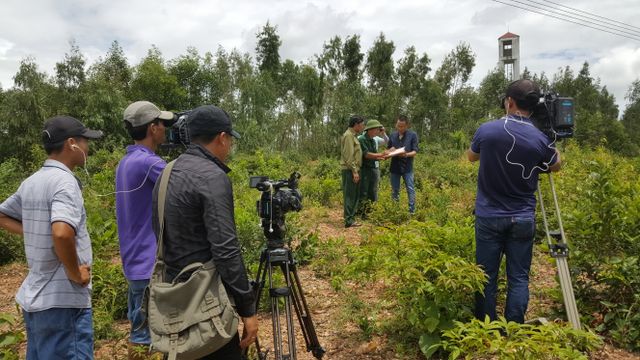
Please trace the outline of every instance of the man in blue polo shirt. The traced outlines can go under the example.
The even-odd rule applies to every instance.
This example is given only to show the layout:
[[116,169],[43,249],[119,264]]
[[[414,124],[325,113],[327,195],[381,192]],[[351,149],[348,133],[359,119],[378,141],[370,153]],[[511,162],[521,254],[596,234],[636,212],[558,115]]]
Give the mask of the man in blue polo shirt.
[[102,136],[102,132],[88,129],[78,120],[69,116],[56,116],[46,121],[42,134],[44,148],[48,156],[41,168],[22,183],[16,192],[0,205],[0,228],[23,236],[29,272],[16,294],[16,301],[22,310],[27,337],[26,360],[47,359],[93,359],[93,339],[91,297],[91,278],[92,248],[86,224],[86,217],[80,181],[74,176],[73,171],[77,166],[86,166],[89,149],[89,139],[97,139]]
[[506,113],[505,117],[480,125],[474,136],[466,157],[472,162],[480,160],[475,211],[476,261],[489,277],[483,294],[476,294],[475,316],[481,320],[488,316],[493,320],[497,319],[496,306],[497,279],[502,256],[506,256],[507,296],[504,316],[509,321],[523,323],[529,300],[528,280],[531,263],[535,224],[536,192],[539,172],[544,171],[558,171],[561,165],[560,156],[547,137],[533,125],[530,116],[541,95],[538,85],[529,80],[517,80],[508,86],[503,103]]
[[392,157],[390,167],[390,177],[392,189],[392,197],[394,201],[399,201],[400,181],[402,177],[407,191],[409,211],[412,215],[415,211],[415,188],[414,183],[413,160],[419,150],[418,145],[418,135],[413,131],[408,129],[410,125],[407,117],[401,114],[396,121],[396,131],[390,135],[388,145],[389,149],[387,153],[397,149],[404,148],[405,152],[399,155]]
[[155,154],[156,148],[165,141],[165,129],[174,121],[174,113],[163,111],[149,101],[137,101],[128,106],[123,113],[125,126],[135,144],[127,147],[126,154],[121,160],[116,171],[116,213],[121,256],[124,273],[129,285],[128,294],[128,317],[131,327],[129,341],[129,358],[144,358],[146,353],[139,348],[148,347],[151,342],[149,330],[141,313],[142,296],[152,274],[156,253],[156,238],[151,225],[152,192],[157,179],[166,165],[165,161]]

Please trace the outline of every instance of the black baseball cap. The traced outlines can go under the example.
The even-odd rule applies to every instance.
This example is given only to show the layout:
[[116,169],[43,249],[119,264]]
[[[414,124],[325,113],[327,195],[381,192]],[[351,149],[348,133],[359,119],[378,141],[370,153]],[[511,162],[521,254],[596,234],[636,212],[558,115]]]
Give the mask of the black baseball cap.
[[232,127],[231,119],[227,112],[216,106],[212,105],[203,105],[193,110],[188,116],[187,123],[190,136],[192,137],[200,135],[214,135],[221,132],[226,132],[236,138],[240,138],[240,134],[233,130]]
[[63,115],[59,115],[46,120],[42,134],[43,142],[46,144],[55,144],[64,141],[69,138],[78,136],[90,139],[98,139],[103,136],[103,132],[86,128],[80,121],[70,116]]
[[530,80],[525,79],[521,79],[513,82],[508,86],[505,95],[514,99],[524,102],[528,105],[533,106],[538,103],[541,96],[541,92],[540,88],[537,84]]

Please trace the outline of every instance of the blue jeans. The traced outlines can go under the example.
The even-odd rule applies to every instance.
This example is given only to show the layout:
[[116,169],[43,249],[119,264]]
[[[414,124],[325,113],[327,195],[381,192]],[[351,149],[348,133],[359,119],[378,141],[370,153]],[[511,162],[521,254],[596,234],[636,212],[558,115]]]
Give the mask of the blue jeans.
[[147,324],[145,324],[145,317],[141,310],[142,303],[142,299],[145,289],[149,283],[149,280],[128,280],[129,287],[128,290],[128,311],[127,316],[131,326],[129,341],[135,344],[140,344],[147,345],[151,344],[151,339],[149,329]]
[[407,192],[409,205],[409,212],[414,214],[415,210],[415,194],[414,179],[414,175],[413,171],[407,173],[401,174],[390,173],[391,184],[392,190],[392,199],[398,202],[399,198],[400,184],[400,178],[404,179],[405,184]]
[[524,323],[524,316],[528,307],[529,295],[528,283],[532,257],[533,240],[535,233],[535,222],[533,218],[527,217],[476,217],[475,227],[476,243],[476,263],[482,267],[488,277],[488,282],[484,290],[484,294],[476,294],[475,316],[482,321],[487,314],[493,320],[497,319],[496,308],[497,279],[503,254],[506,256],[507,296],[504,315],[506,320],[520,323]]
[[93,345],[92,312],[90,308],[54,308],[46,310],[33,312],[22,311],[27,335],[27,360],[50,359],[70,360],[93,359]]

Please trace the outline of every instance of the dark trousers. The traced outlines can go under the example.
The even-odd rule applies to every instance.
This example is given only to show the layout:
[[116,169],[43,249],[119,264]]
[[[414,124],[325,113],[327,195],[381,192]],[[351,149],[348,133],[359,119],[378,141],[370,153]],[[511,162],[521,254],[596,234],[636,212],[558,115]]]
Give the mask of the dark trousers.
[[215,352],[206,356],[201,358],[203,360],[241,360],[242,354],[240,347],[239,339],[239,335],[238,333],[232,338],[230,342]]
[[377,168],[361,168],[360,174],[359,193],[359,206],[358,213],[364,216],[370,211],[372,203],[378,201],[378,191],[380,176],[380,170]]
[[345,225],[352,225],[355,221],[355,217],[358,206],[359,196],[359,184],[353,182],[353,176],[351,170],[342,170],[342,185],[344,208],[344,217]]
[[380,178],[380,170],[377,168],[362,168],[360,174],[361,178],[360,181],[360,201],[367,200],[371,202],[376,202],[378,199],[378,190]]
[[[241,360],[242,356],[242,352],[240,348],[239,339],[239,335],[238,333],[225,345],[221,348],[215,352],[199,359],[203,360]],[[163,359],[168,359],[167,355],[165,355]]]
[[476,239],[476,263],[481,266],[488,277],[488,282],[484,290],[484,294],[476,294],[475,316],[482,321],[487,314],[491,320],[497,320],[496,307],[497,280],[503,253],[506,257],[507,295],[504,315],[506,320],[523,323],[529,300],[529,274],[532,258],[533,239],[535,232],[535,223],[533,218],[513,217],[476,217],[475,229]]

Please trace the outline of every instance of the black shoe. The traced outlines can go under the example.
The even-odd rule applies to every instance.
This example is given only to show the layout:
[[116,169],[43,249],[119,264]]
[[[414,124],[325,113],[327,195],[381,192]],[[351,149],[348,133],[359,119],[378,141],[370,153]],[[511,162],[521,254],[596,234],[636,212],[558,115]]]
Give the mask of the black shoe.
[[359,223],[355,222],[350,224],[345,224],[345,228],[354,227],[358,227],[363,226]]

